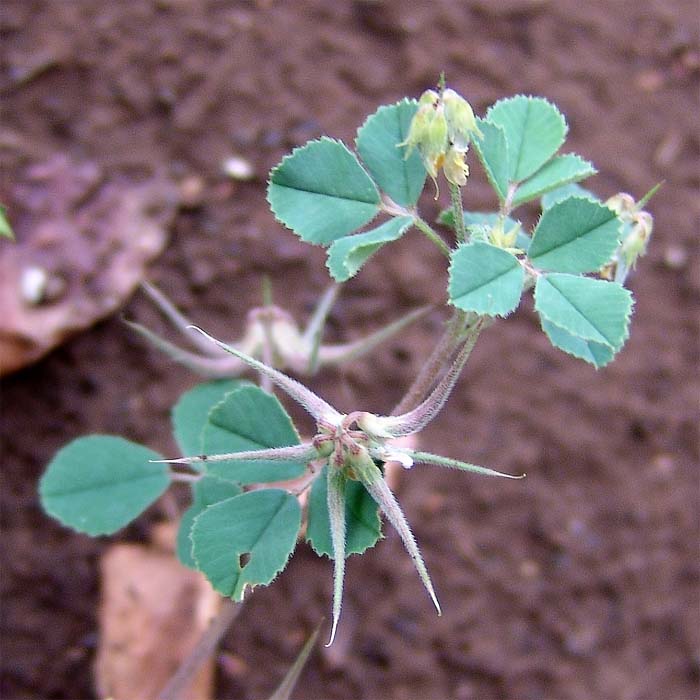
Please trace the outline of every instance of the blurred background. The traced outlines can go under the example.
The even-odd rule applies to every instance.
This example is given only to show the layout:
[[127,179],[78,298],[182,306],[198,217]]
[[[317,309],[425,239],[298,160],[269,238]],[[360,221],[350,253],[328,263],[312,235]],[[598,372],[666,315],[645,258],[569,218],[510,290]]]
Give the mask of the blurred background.
[[[600,173],[585,184],[603,198],[624,190],[638,198],[660,180],[665,184],[648,206],[656,221],[650,248],[630,283],[637,299],[630,340],[614,363],[600,372],[550,347],[528,305],[482,337],[445,412],[425,433],[423,448],[529,477],[512,483],[417,466],[400,481],[399,493],[444,607],[438,619],[393,531],[366,556],[348,560],[342,634],[330,652],[314,652],[296,694],[304,698],[689,700],[697,696],[700,671],[698,596],[698,359],[699,262],[698,7],[696,0],[499,0],[234,2],[229,0],[4,0],[0,9],[1,201],[6,205],[19,242],[0,241],[0,361],[2,379],[2,639],[2,698],[96,698],[91,672],[98,640],[99,558],[111,541],[141,542],[182,503],[163,501],[114,539],[97,541],[68,531],[41,513],[36,483],[50,457],[70,439],[89,432],[118,434],[172,455],[168,409],[198,378],[143,343],[119,320],[119,312],[163,332],[166,326],[136,285],[145,277],[157,283],[178,307],[216,336],[233,340],[244,328],[246,311],[261,302],[261,277],[269,275],[278,301],[302,322],[329,281],[320,250],[311,250],[275,222],[265,202],[266,174],[290,149],[324,133],[352,143],[357,126],[379,106],[434,86],[441,70],[480,115],[498,98],[519,93],[547,96],[566,114],[571,129],[566,147],[593,161]],[[273,691],[308,634],[331,609],[332,566],[301,543],[288,568],[271,587],[254,592],[215,657],[217,698],[260,698]],[[330,317],[328,340],[352,340],[426,301],[439,303],[445,272],[441,256],[416,233],[380,253],[344,290]],[[364,359],[314,378],[313,387],[341,408],[391,409],[440,333],[440,315],[434,313]],[[474,157],[464,205],[473,210],[493,209],[493,197]],[[428,219],[449,203],[446,191],[436,203],[430,192],[421,206]]]

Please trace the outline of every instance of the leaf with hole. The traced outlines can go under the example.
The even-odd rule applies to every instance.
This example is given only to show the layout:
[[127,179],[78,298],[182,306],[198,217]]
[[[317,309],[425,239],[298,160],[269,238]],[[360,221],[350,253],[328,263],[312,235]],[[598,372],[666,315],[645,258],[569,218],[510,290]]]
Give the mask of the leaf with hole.
[[335,241],[328,250],[327,266],[333,278],[338,282],[343,282],[353,277],[370,257],[385,244],[398,239],[408,230],[413,223],[413,218],[408,216],[394,218],[367,232],[344,237]]
[[523,269],[516,257],[507,251],[483,242],[475,242],[458,247],[453,253],[449,273],[449,302],[462,310],[493,316],[506,316],[518,306],[524,283],[524,274]]
[[51,461],[40,482],[39,489],[43,507],[51,515],[67,526],[90,535],[112,534],[136,518],[166,490],[170,483],[168,465],[150,463],[163,458],[158,453],[120,437],[104,435],[91,435],[73,441],[59,451]]
[[[373,546],[381,537],[381,522],[376,502],[359,482],[348,480],[345,489],[345,516],[346,536],[345,555],[360,554]],[[306,539],[318,554],[333,557],[333,548],[331,538],[330,521],[327,503],[327,465],[314,482],[309,496]]]
[[278,220],[293,230],[306,242],[325,245],[358,229],[373,219],[379,211],[380,196],[376,186],[353,153],[341,142],[324,137],[296,149],[271,171],[268,189],[268,200],[272,210]]
[[519,95],[509,98],[500,100],[487,110],[486,120],[503,129],[508,153],[508,174],[507,178],[509,182],[521,182],[535,173],[554,156],[564,142],[568,129],[564,117],[555,106],[544,98]]
[[528,254],[529,259],[537,269],[571,273],[579,273],[596,271],[609,261],[619,243],[621,223],[616,214],[606,206],[585,198],[571,197],[555,204],[544,211],[534,232]]
[[406,140],[412,119],[417,109],[417,101],[405,99],[395,104],[381,107],[369,117],[358,131],[356,146],[359,155],[377,184],[396,203],[406,208],[415,205],[423,189],[427,174],[417,150],[405,158],[405,148],[397,145]]
[[[210,455],[299,445],[299,436],[289,416],[277,398],[254,385],[246,385],[231,392],[210,412],[208,422],[203,431],[203,453]],[[306,469],[306,463],[291,461],[259,461],[232,461],[202,462],[203,469],[209,474],[242,484],[264,483],[294,479],[302,475]]]
[[280,489],[263,489],[244,493],[210,506],[195,518],[191,533],[192,549],[197,568],[203,573],[218,592],[240,602],[247,588],[270,583],[285,566],[294,548],[301,523],[301,509],[296,497]]
[[192,552],[191,531],[195,518],[210,506],[243,493],[241,487],[237,484],[225,481],[213,476],[204,476],[192,485],[192,504],[182,515],[177,535],[176,551],[179,561],[184,565],[193,569],[197,568]]
[[535,288],[535,308],[543,319],[576,337],[610,347],[616,351],[620,349],[628,335],[629,320],[632,308],[632,294],[618,283],[567,274],[556,273],[539,276]]

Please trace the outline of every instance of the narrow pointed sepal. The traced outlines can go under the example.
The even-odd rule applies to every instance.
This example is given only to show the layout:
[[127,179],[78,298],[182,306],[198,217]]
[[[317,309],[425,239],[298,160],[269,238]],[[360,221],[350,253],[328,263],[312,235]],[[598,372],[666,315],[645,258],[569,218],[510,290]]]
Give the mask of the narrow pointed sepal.
[[439,615],[443,614],[431,580],[414,536],[399,504],[386,482],[380,470],[374,463],[368,453],[364,452],[363,457],[353,462],[353,470],[365,488],[378,504],[401,538],[406,549],[413,561],[416,569]]
[[484,467],[437,455],[425,452],[419,452],[411,450],[403,450],[404,454],[411,458],[414,463],[430,464],[440,466],[476,473],[483,475],[501,477],[512,479],[521,479],[525,477],[525,474],[515,475],[508,474]]
[[345,503],[345,492],[346,478],[343,472],[329,463],[327,472],[328,476],[327,501],[333,550],[334,570],[333,617],[331,635],[327,647],[333,643],[336,633],[341,611],[345,566],[346,538]]
[[371,334],[363,338],[347,344],[323,346],[318,349],[318,363],[323,366],[339,364],[360,357],[399,332],[407,326],[427,314],[433,307],[425,306],[410,312],[404,316]]
[[299,382],[289,377],[283,373],[216,339],[197,326],[189,326],[198,332],[225,351],[236,357],[249,366],[268,378],[292,398],[305,408],[314,419],[327,421],[334,424],[338,424],[342,418],[341,414],[330,405]]
[[311,442],[297,445],[274,448],[209,455],[203,455],[162,460],[151,460],[155,463],[187,464],[229,461],[265,461],[298,462],[311,461],[318,458],[318,451]]
[[223,355],[216,357],[209,355],[200,355],[181,348],[160,336],[141,324],[124,319],[124,323],[173,360],[200,375],[210,379],[226,378],[238,376],[245,370],[245,364],[236,358],[228,355]]

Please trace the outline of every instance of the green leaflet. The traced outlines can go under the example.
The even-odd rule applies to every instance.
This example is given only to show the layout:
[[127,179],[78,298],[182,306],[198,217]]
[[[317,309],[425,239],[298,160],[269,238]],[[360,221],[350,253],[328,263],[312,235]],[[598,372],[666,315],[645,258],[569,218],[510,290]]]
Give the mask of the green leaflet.
[[[251,384],[244,380],[219,380],[202,383],[196,386],[182,395],[171,411],[171,421],[175,438],[181,451],[184,456],[192,456],[201,454],[203,449],[202,438],[202,432],[207,422],[210,411],[215,406],[229,393],[238,387]],[[197,469],[201,468],[201,464],[192,464],[193,468]]]
[[539,276],[535,288],[535,307],[542,319],[581,339],[607,346],[616,351],[620,349],[628,335],[628,327],[632,304],[632,294],[619,284],[600,280],[566,274],[548,274]]
[[[233,390],[210,412],[208,422],[203,431],[203,454],[220,454],[295,445],[299,444],[299,438],[290,418],[276,397],[253,385],[246,385]],[[204,468],[208,474],[243,484],[260,483],[289,480],[301,476],[307,467],[303,462],[271,461],[227,461],[203,463]]]
[[607,345],[597,343],[577,337],[541,317],[542,328],[553,345],[558,348],[599,368],[603,367],[611,361],[617,351]]
[[[358,481],[348,481],[345,489],[346,556],[362,553],[374,545],[382,537],[380,520],[377,504]],[[333,551],[327,502],[327,465],[314,481],[309,498],[306,538],[309,543],[318,554],[333,557]]]
[[606,206],[586,198],[570,197],[545,209],[534,233],[528,253],[528,257],[537,269],[571,273],[593,272],[601,268],[611,257],[619,242],[621,223],[616,214]]
[[460,246],[453,254],[449,272],[449,302],[462,310],[493,316],[505,316],[514,310],[519,302],[524,282],[524,272],[517,258],[509,252],[483,242],[476,242]]
[[211,476],[205,476],[192,485],[192,504],[182,515],[177,535],[176,553],[180,562],[189,568],[196,569],[196,563],[192,554],[192,544],[190,536],[195,518],[209,506],[241,494],[242,490],[239,485]]
[[497,101],[487,112],[485,120],[503,129],[508,150],[508,182],[521,182],[535,173],[548,161],[552,158],[564,142],[568,129],[563,116],[555,106],[543,98],[520,95]]
[[306,242],[326,245],[368,223],[379,212],[380,196],[374,183],[352,152],[341,142],[324,137],[294,150],[271,172],[268,190],[268,200],[272,210],[278,220],[293,230]]
[[119,437],[104,435],[91,435],[73,441],[59,451],[51,461],[40,482],[39,491],[44,509],[65,525],[93,536],[113,533],[126,525],[138,516],[166,490],[170,483],[168,465],[154,464],[149,461],[162,459],[161,454]]
[[417,109],[417,101],[405,99],[395,104],[381,107],[369,117],[358,131],[356,142],[357,151],[377,184],[393,201],[402,206],[409,207],[415,205],[423,189],[427,174],[417,150],[405,159],[405,148],[397,145],[406,140],[412,119]]
[[218,592],[238,601],[242,600],[246,587],[270,583],[285,566],[294,548],[301,521],[301,509],[296,497],[280,489],[263,489],[244,493],[210,506],[195,518],[191,533],[192,549],[197,568],[203,573]]
[[549,208],[558,202],[573,196],[586,198],[595,201],[600,202],[599,198],[590,191],[575,183],[570,183],[544,194],[541,199],[542,210]]
[[576,154],[567,154],[556,156],[542,166],[536,173],[520,184],[513,198],[513,206],[515,207],[539,197],[545,193],[567,184],[576,182],[593,175],[597,172],[593,165]]
[[370,257],[385,244],[398,239],[409,229],[413,222],[413,218],[408,216],[394,218],[367,232],[344,237],[336,240],[328,250],[327,266],[333,278],[338,282],[343,282],[353,277]]
[[484,134],[481,138],[475,137],[473,141],[478,156],[484,168],[490,183],[495,190],[501,203],[505,200],[508,192],[509,164],[508,146],[504,129],[497,125],[486,120],[477,118],[478,129]]

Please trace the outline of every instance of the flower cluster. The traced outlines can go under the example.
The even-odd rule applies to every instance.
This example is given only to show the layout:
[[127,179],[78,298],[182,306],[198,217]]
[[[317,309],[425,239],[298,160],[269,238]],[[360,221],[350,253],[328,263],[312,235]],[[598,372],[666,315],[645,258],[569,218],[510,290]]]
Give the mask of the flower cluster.
[[441,168],[448,182],[460,187],[465,185],[469,171],[466,161],[466,155],[470,141],[475,136],[481,137],[473,111],[469,103],[452,89],[444,89],[439,93],[433,90],[425,91],[419,101],[419,107],[411,123],[407,139],[399,145],[406,147],[407,158],[415,147],[420,154],[427,172],[435,181]]

